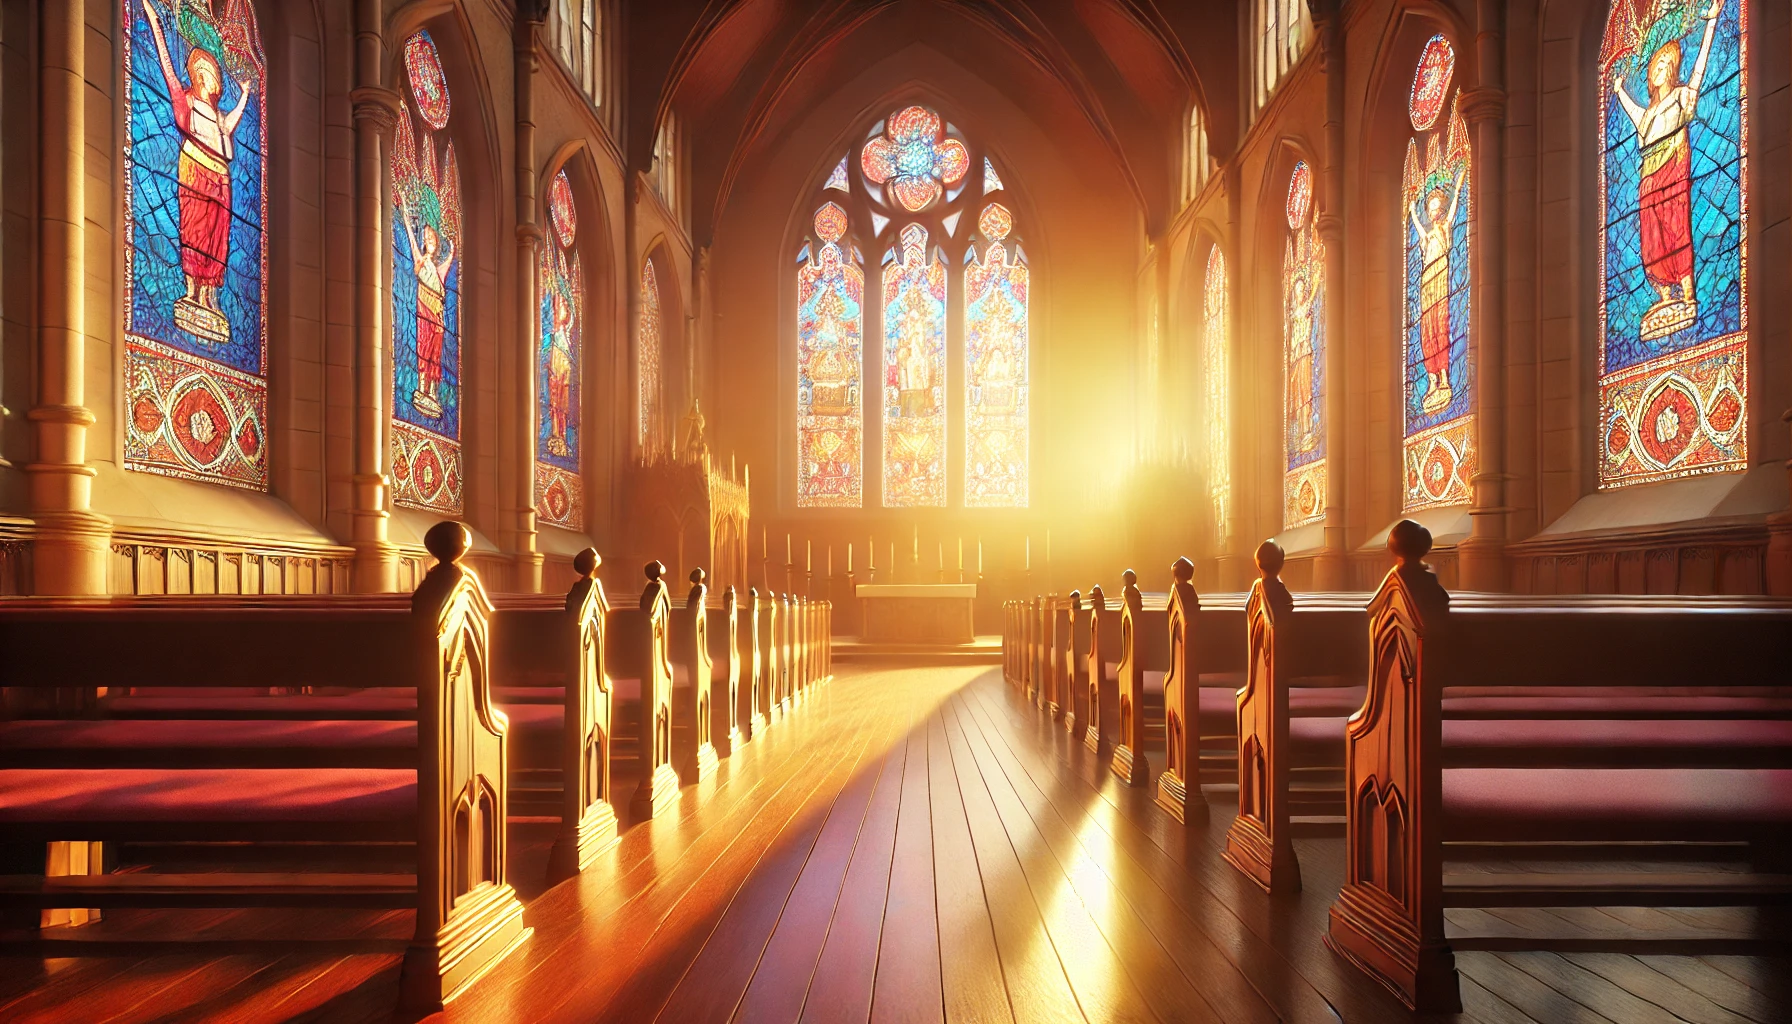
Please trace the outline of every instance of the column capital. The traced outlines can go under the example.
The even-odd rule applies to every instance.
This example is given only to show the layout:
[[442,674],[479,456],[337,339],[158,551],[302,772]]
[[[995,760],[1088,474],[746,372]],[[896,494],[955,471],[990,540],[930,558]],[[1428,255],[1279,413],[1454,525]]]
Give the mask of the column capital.
[[1470,86],[1460,91],[1462,113],[1468,124],[1475,125],[1490,121],[1503,123],[1507,101],[1507,91],[1495,86]]
[[353,106],[353,113],[357,121],[367,120],[382,134],[390,132],[403,112],[402,98],[396,91],[380,86],[361,86],[350,91],[349,97]]

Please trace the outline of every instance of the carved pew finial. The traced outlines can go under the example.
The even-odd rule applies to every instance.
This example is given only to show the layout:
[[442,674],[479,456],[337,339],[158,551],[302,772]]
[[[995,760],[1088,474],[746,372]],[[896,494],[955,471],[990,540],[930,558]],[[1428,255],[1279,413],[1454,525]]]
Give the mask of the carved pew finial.
[[470,549],[472,541],[471,532],[465,524],[457,521],[444,520],[428,530],[424,539],[425,547],[437,560],[439,564],[458,564]]
[[1194,572],[1194,563],[1185,556],[1178,558],[1172,565],[1172,576],[1178,583],[1191,583]]
[[1408,519],[1393,525],[1388,536],[1388,547],[1402,568],[1423,567],[1422,559],[1432,550],[1433,540],[1430,531],[1416,522]]
[[1136,589],[1137,579],[1137,575],[1134,570],[1128,569],[1123,572],[1122,578],[1125,591],[1129,592]]
[[1266,539],[1258,547],[1255,553],[1255,562],[1259,569],[1262,591],[1271,615],[1291,612],[1293,605],[1293,597],[1279,576],[1285,564],[1285,552],[1273,539]]
[[596,548],[588,547],[576,554],[573,561],[573,569],[580,576],[588,579],[596,577],[597,571],[603,562]]

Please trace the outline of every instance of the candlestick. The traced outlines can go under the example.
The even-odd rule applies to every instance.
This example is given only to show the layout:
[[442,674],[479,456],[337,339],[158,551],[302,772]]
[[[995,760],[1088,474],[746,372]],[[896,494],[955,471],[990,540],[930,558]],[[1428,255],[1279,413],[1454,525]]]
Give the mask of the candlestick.
[[888,567],[890,572],[894,574],[896,565],[895,554],[895,545],[893,540],[889,543],[888,560]]
[[957,567],[961,572],[964,568],[964,545],[962,535],[957,540]]
[[793,564],[791,534],[787,532],[787,537],[786,564],[789,565]]
[[810,539],[806,541],[806,548],[805,571],[812,573],[813,567],[812,549],[813,541]]
[[853,544],[849,541],[847,555],[846,572],[850,575],[853,571]]
[[868,537],[868,544],[867,548],[868,554],[868,572],[875,572],[875,545]]
[[1029,572],[1031,567],[1030,556],[1030,536],[1025,539],[1024,564],[1024,569]]
[[827,578],[832,579],[833,575],[832,548],[830,543],[827,549]]
[[944,568],[943,549],[943,541],[938,544],[938,566],[942,573]]
[[977,542],[977,571],[980,578],[983,576],[983,547],[980,536]]
[[769,554],[768,539],[769,531],[767,527],[762,527],[762,561],[769,561]]

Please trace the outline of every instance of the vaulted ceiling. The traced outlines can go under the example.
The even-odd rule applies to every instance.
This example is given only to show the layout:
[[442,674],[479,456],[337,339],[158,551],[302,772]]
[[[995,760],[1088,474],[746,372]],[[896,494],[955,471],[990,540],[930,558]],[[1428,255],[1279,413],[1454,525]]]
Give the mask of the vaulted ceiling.
[[1238,5],[1222,0],[718,0],[706,4],[657,1],[628,4],[629,134],[631,162],[645,167],[656,125],[667,109],[678,111],[690,149],[693,234],[700,245],[708,241],[744,165],[798,123],[809,108],[848,83],[861,69],[907,47],[926,46],[998,89],[1040,124],[1064,126],[1066,139],[1094,139],[1092,158],[1107,159],[1130,188],[1146,224],[1159,227],[1175,212],[1181,124],[1191,103],[1200,103],[1207,115],[1211,153],[1230,153],[1237,135]]

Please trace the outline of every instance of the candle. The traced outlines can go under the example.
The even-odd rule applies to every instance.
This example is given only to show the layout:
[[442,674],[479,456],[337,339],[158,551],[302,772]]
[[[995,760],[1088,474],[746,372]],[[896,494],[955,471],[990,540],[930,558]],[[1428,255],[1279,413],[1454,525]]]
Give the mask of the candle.
[[1046,538],[1045,557],[1046,565],[1049,567],[1051,560],[1051,532],[1049,527],[1046,532]]
[[895,556],[895,549],[894,540],[889,543],[888,560],[887,567],[893,574],[896,563]]
[[962,536],[957,539],[957,567],[961,572],[964,568],[964,548]]
[[791,534],[787,532],[787,537],[786,564],[789,565],[793,564],[791,540]]
[[918,526],[914,527],[912,546],[912,560],[918,567],[919,561],[919,547]]
[[1030,559],[1030,536],[1025,539],[1024,562],[1024,570],[1029,571],[1031,566]]
[[762,562],[769,559],[768,537],[769,531],[767,527],[762,527]]
[[853,546],[851,541],[848,545],[846,571],[849,576],[853,573]]
[[938,567],[942,572],[944,568],[943,551],[943,540],[938,545]]
[[827,549],[827,578],[833,579],[832,547],[830,543]]
[[980,536],[977,542],[977,571],[980,578],[983,574],[983,547]]
[[875,544],[869,537],[867,549],[868,553],[868,571],[875,573]]
[[813,568],[812,547],[812,539],[806,541],[806,548],[805,571],[812,573]]

